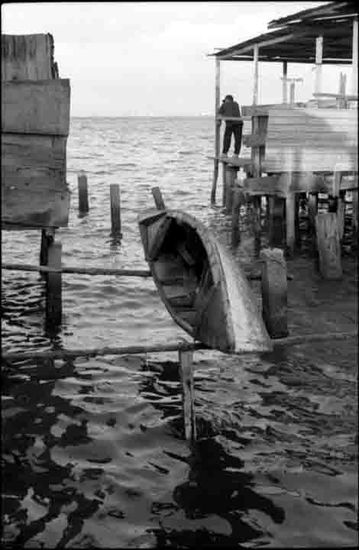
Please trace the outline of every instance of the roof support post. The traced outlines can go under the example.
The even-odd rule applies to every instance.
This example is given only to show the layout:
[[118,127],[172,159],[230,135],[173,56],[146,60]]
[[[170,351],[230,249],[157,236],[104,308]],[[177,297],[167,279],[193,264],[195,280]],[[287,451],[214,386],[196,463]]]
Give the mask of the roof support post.
[[358,77],[358,20],[356,17],[353,21],[352,56],[352,81],[351,86],[353,95],[357,95],[358,91],[358,81],[357,83]]
[[316,64],[315,71],[315,93],[321,93],[322,69],[323,47],[323,36],[319,36],[316,38],[316,42],[315,63]]
[[253,57],[254,73],[254,77],[253,98],[253,105],[256,105],[258,102],[258,64],[259,52],[259,48],[258,44],[255,44],[253,50]]
[[215,148],[214,169],[212,186],[211,193],[211,204],[215,203],[216,197],[216,193],[217,181],[218,177],[219,163],[218,159],[220,152],[220,120],[217,120],[218,112],[220,105],[220,59],[216,58],[215,61]]
[[287,90],[287,61],[284,61],[283,63],[283,67],[282,86],[282,102],[283,104],[287,104],[288,103]]

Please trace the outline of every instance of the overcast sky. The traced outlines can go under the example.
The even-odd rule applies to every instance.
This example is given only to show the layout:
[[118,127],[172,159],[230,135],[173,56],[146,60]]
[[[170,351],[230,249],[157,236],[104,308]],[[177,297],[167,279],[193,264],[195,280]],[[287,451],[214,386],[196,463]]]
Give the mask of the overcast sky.
[[[58,63],[60,77],[71,79],[71,112],[73,116],[182,115],[212,114],[214,107],[214,60],[205,56],[218,48],[230,46],[266,31],[269,21],[305,9],[318,6],[326,2],[133,2],[39,3],[14,3],[2,5],[2,33],[10,34],[52,33],[55,43],[55,59]],[[222,67],[221,94],[232,93],[242,105],[252,103],[252,64],[248,62],[223,62]],[[259,101],[263,103],[281,101],[281,64],[260,63]],[[311,65],[288,65],[288,76],[303,77],[305,82],[296,84],[296,100],[310,99],[314,72]],[[331,88],[324,91],[337,91],[339,71],[351,73],[345,68],[329,69],[325,66],[323,71],[332,70]]]

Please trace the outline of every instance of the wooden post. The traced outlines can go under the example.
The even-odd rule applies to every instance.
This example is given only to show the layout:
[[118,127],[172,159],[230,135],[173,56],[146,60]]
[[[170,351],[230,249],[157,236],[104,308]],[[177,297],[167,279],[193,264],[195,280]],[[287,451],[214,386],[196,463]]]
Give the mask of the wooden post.
[[87,176],[86,175],[82,170],[78,176],[78,209],[81,214],[87,213],[89,211],[88,192]]
[[154,187],[151,189],[157,210],[164,210],[166,209],[165,205],[160,188],[158,187]]
[[258,94],[259,72],[259,48],[258,44],[255,44],[253,50],[253,56],[254,74],[253,95],[253,105],[256,105],[258,102]]
[[[261,243],[260,237],[261,229],[261,196],[254,196],[251,201],[252,205],[252,219],[254,234],[254,247],[256,256],[259,252]],[[251,150],[251,157],[253,164],[252,172],[254,177],[259,177],[262,173],[262,164],[265,154],[265,146],[253,146]],[[265,133],[268,122],[268,116],[252,116],[252,134],[261,133]]]
[[219,162],[218,158],[220,153],[220,123],[217,119],[218,110],[220,105],[220,60],[216,57],[215,74],[215,149],[214,170],[212,186],[211,195],[211,203],[214,204],[216,200],[216,191],[218,176],[219,166]]
[[316,215],[316,228],[317,244],[319,255],[319,270],[324,279],[340,279],[342,276],[341,255],[341,251],[338,227],[337,213],[324,213]]
[[193,370],[193,351],[185,351],[179,350],[179,355],[180,371],[183,394],[183,411],[184,417],[185,437],[187,441],[192,442],[196,439],[196,424],[195,420],[194,397]]
[[121,221],[120,198],[120,189],[119,184],[110,184],[110,195],[111,217],[111,234],[121,235]]
[[261,279],[262,297],[262,314],[265,325],[271,338],[278,338],[288,336],[287,315],[287,269],[282,249],[273,248],[271,249],[265,249],[261,251],[260,257],[262,261],[262,275]]
[[300,201],[301,197],[300,194],[295,194],[295,242],[295,246],[296,248],[300,248],[301,244],[300,227]]
[[243,192],[240,188],[236,187],[233,194],[232,212],[231,225],[231,241],[232,247],[236,247],[240,241],[239,219],[240,215],[240,208],[244,201],[244,196]]
[[226,181],[225,204],[225,209],[226,213],[230,214],[232,210],[233,194],[237,171],[238,173],[238,168],[233,166],[227,166],[226,175]]
[[357,249],[358,242],[358,190],[352,190],[352,244],[352,249]]
[[315,218],[317,214],[318,206],[318,193],[309,193],[308,196],[308,229],[310,234],[315,234]]
[[288,191],[286,198],[286,240],[287,252],[290,256],[293,254],[295,246],[295,212],[296,204],[295,193]]
[[320,93],[321,91],[322,73],[322,68],[323,46],[323,36],[318,36],[316,39],[315,63],[316,66],[315,71],[315,93]]
[[353,27],[352,50],[352,73],[351,90],[353,95],[358,95],[358,18],[353,18]]
[[[47,275],[46,288],[46,313],[47,321],[53,325],[57,325],[61,323],[62,311],[62,273],[49,272]],[[48,248],[48,267],[60,269],[61,265],[62,243],[53,241]]]
[[339,192],[339,196],[337,206],[338,229],[339,233],[339,238],[341,242],[343,240],[345,225],[345,190]]
[[287,61],[284,61],[282,66],[283,66],[282,86],[282,102],[283,104],[287,104],[288,103],[287,86]]
[[[47,229],[42,229],[41,232],[40,258],[39,261],[40,265],[48,266],[48,248],[50,244],[54,241],[55,234],[55,230]],[[46,280],[46,273],[40,272],[41,277]]]
[[291,105],[295,103],[295,82],[294,80],[290,82],[290,103]]
[[[345,96],[346,92],[346,74],[342,73],[340,73],[338,94],[342,95],[340,96]],[[345,108],[346,104],[345,98],[341,97],[337,99],[336,103],[338,108]]]
[[228,167],[227,163],[223,162],[222,163],[222,206],[225,207],[226,203],[226,196],[227,188],[226,184],[227,180],[227,167]]
[[276,196],[268,197],[269,215],[269,226],[268,231],[269,243],[271,247],[282,247],[284,242],[285,234],[284,230],[285,208],[285,199]]

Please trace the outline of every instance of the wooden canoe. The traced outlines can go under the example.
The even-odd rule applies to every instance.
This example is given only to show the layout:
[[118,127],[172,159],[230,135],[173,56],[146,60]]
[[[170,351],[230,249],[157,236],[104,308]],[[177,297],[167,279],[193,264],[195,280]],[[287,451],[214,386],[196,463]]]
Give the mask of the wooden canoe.
[[272,349],[271,342],[264,325],[245,275],[211,233],[199,220],[184,212],[173,210],[153,210],[139,216],[139,226],[146,259],[161,298],[176,323],[195,339],[212,348],[229,353],[248,351],[268,351]]

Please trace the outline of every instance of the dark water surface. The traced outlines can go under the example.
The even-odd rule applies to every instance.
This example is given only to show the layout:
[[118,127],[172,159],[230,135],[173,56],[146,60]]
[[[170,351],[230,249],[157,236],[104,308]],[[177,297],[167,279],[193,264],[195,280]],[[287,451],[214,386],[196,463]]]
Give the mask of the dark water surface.
[[[24,361],[2,367],[3,541],[10,547],[41,548],[196,547],[201,545],[251,547],[343,547],[357,545],[357,343],[354,339],[296,346],[269,354],[233,357],[210,351],[195,352],[195,401],[198,425],[198,440],[191,451],[183,438],[180,385],[176,353],[69,360]],[[194,213],[215,231],[224,244],[229,244],[228,220],[220,208],[208,206],[213,166],[206,156],[213,152],[213,121],[207,118],[177,119],[103,119],[72,119],[68,148],[68,180],[73,193],[69,227],[57,232],[63,246],[63,264],[146,269],[136,219],[139,212],[152,205],[151,186],[160,185],[167,205]],[[103,347],[187,340],[186,334],[174,324],[161,302],[152,280],[106,276],[63,275],[63,324],[57,333],[48,332],[44,324],[44,283],[37,273],[4,272],[2,283],[2,349],[8,351]],[[289,282],[289,322],[290,334],[353,330],[357,322],[357,287],[355,259],[349,251],[343,256],[344,280],[325,283],[317,274],[314,262],[304,250],[287,264],[295,279]],[[4,232],[2,236],[3,261],[38,264],[40,232]],[[123,238],[121,243],[110,236],[109,183],[121,184]],[[90,215],[80,218],[77,213],[77,174],[82,168],[89,175]],[[235,255],[245,268],[253,266],[253,239],[247,231]],[[252,284],[260,306],[259,282]]]

